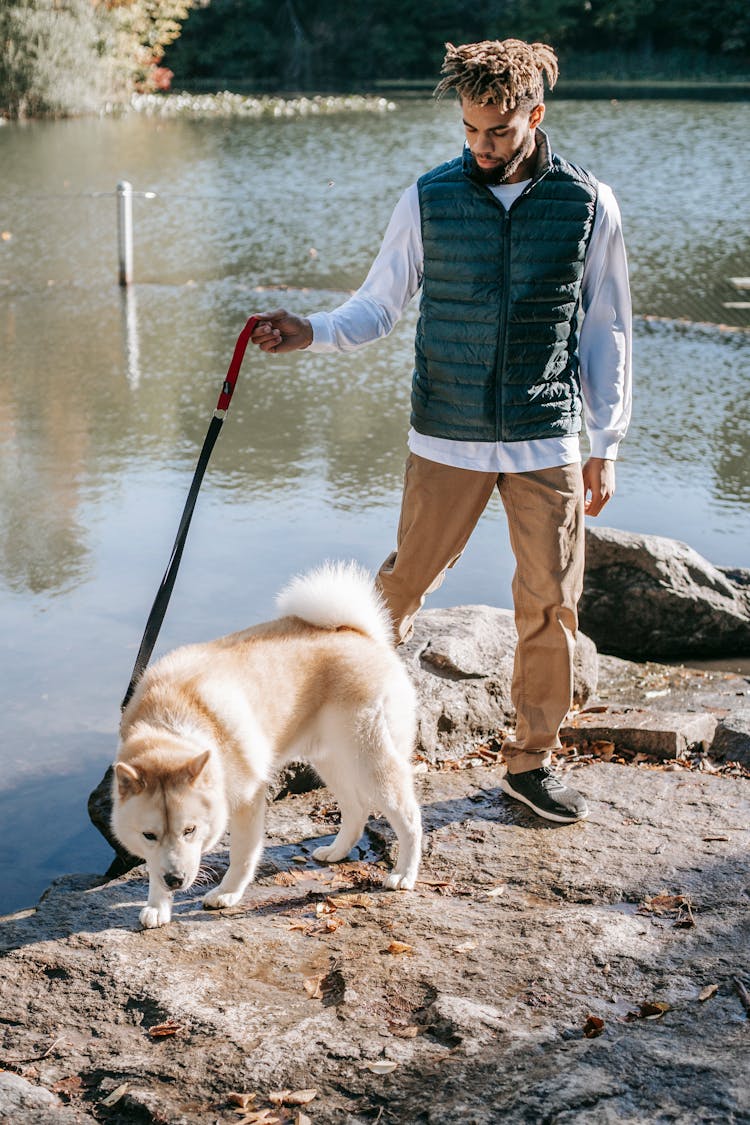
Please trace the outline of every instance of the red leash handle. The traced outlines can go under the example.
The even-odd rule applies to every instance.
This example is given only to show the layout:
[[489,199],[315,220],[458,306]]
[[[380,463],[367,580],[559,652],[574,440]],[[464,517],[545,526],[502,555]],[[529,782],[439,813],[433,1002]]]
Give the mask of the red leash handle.
[[234,390],[249,340],[255,328],[259,321],[259,317],[250,317],[247,321],[237,340],[231,362],[217,404],[215,415],[221,417],[228,409]]

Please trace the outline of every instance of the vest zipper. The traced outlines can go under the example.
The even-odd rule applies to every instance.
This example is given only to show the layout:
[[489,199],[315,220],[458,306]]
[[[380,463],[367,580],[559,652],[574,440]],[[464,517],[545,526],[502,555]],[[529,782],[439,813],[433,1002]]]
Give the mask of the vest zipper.
[[502,232],[503,244],[503,274],[502,281],[503,289],[498,334],[498,347],[495,377],[496,381],[496,441],[504,441],[503,388],[503,382],[507,358],[508,317],[510,301],[510,212],[502,208],[503,216]]

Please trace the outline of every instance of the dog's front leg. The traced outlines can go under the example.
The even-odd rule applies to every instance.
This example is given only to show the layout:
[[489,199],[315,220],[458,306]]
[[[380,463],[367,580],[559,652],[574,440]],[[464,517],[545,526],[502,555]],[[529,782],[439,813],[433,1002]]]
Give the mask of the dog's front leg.
[[236,905],[240,900],[248,884],[252,881],[263,847],[265,804],[265,789],[263,785],[249,801],[241,805],[232,813],[229,824],[230,840],[230,861],[229,866],[220,884],[204,897],[203,906],[209,909],[219,909]]
[[140,912],[139,921],[142,928],[154,928],[170,923],[172,908],[172,894],[166,890],[158,879],[150,874],[149,879],[149,892],[146,906]]

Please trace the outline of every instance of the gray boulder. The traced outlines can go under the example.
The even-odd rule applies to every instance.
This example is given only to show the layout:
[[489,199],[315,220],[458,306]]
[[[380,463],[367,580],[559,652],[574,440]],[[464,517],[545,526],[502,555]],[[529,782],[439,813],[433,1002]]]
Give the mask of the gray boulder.
[[581,627],[602,651],[632,659],[667,658],[680,659],[692,656],[721,656],[750,653],[750,571],[715,567],[686,544],[660,536],[636,534],[611,528],[586,528],[586,569],[583,597],[579,608]]
[[[416,619],[413,638],[399,649],[415,685],[419,700],[418,751],[434,761],[453,756],[481,740],[502,735],[504,729],[515,724],[510,692],[517,635],[512,611],[479,605],[426,610]],[[597,649],[588,637],[578,634],[574,671],[574,701],[581,706],[597,690]]]
[[710,753],[716,758],[737,761],[746,766],[750,766],[750,708],[746,706],[721,719],[717,726]]

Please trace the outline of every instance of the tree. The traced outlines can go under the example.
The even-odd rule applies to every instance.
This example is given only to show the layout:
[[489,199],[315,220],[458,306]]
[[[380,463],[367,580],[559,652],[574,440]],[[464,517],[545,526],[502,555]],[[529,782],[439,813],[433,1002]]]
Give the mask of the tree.
[[77,113],[98,109],[102,101],[115,92],[116,81],[111,60],[115,42],[111,25],[89,0],[68,0],[64,7],[52,0],[16,0],[0,8],[0,111],[10,116]]

